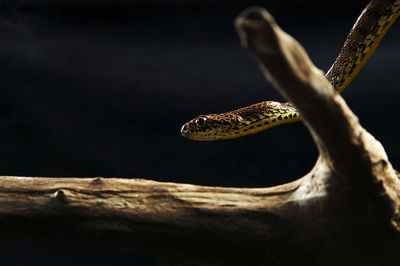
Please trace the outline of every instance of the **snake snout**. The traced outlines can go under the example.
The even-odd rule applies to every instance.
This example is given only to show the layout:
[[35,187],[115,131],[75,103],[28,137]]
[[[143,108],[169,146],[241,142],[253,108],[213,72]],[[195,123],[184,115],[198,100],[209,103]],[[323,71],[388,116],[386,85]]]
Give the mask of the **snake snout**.
[[188,129],[188,125],[186,124],[184,124],[181,129],[181,134],[184,136],[186,136],[189,131]]

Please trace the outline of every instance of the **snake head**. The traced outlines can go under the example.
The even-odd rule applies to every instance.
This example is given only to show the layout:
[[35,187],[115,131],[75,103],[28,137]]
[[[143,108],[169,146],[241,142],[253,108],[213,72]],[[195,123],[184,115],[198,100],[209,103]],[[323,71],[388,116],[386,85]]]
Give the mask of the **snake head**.
[[300,115],[294,106],[290,103],[282,103],[271,101],[266,101],[255,104],[229,112],[217,114],[201,115],[184,124],[181,130],[181,134],[185,137],[193,140],[202,141],[211,141],[216,140],[231,139],[253,134],[278,125],[288,123],[295,122],[300,120]]
[[185,137],[193,140],[202,141],[209,141],[230,138],[227,136],[227,132],[232,129],[235,121],[231,117],[223,115],[212,114],[210,115],[200,115],[186,123],[182,126],[181,130],[181,134]]

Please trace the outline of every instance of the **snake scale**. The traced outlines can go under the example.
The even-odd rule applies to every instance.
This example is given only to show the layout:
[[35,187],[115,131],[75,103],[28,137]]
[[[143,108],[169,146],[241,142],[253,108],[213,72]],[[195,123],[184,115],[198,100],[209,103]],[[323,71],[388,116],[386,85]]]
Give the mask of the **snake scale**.
[[[372,0],[361,13],[346,39],[344,44],[337,58],[325,76],[339,93],[345,89],[358,73],[373,53],[385,34],[400,14],[400,0]],[[190,139],[201,141],[207,141],[236,138],[256,133],[281,124],[295,122],[301,120],[300,114],[291,103],[281,103],[273,101],[264,101],[250,106],[224,113],[218,114],[201,115],[184,124],[181,129],[181,134]]]

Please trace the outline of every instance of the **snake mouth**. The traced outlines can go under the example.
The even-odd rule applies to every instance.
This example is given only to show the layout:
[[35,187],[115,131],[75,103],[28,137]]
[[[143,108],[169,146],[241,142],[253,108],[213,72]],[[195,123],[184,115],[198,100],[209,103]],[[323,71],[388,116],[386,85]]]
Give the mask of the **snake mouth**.
[[198,130],[195,125],[191,124],[191,122],[188,122],[183,125],[180,131],[182,136],[189,139],[199,141],[203,141],[212,140],[214,139],[210,139],[209,135],[207,135],[207,132],[198,131]]

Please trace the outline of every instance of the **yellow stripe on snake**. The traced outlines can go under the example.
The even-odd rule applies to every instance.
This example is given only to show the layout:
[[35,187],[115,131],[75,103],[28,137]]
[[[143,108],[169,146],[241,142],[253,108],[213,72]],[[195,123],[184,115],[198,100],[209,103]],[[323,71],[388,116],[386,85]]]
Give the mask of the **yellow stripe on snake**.
[[[361,13],[346,39],[343,47],[332,66],[326,74],[326,78],[330,81],[334,88],[340,93],[345,89],[358,73],[373,53],[385,34],[400,14],[400,0],[372,0]],[[282,103],[271,101],[265,101],[247,107],[224,113],[219,114],[201,115],[184,124],[181,130],[181,134],[185,137],[195,140],[206,141],[235,138],[256,133],[281,124],[295,122],[301,120],[300,114],[291,103]]]

